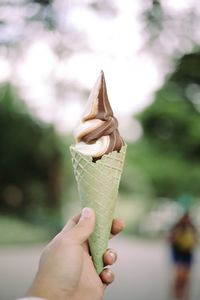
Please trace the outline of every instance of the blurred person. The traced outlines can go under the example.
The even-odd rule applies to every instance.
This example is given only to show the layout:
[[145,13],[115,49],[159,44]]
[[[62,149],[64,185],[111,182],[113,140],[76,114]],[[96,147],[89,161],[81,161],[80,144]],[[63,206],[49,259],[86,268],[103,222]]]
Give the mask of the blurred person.
[[169,237],[170,247],[171,249],[172,259],[174,266],[174,272],[173,277],[172,288],[171,292],[173,300],[188,300],[189,294],[189,283],[191,271],[191,267],[193,262],[194,249],[197,242],[197,231],[191,219],[189,212],[185,212],[175,225],[171,229]]
[[[89,252],[88,239],[94,229],[95,223],[95,214],[93,210],[89,208],[84,208],[81,213],[70,219],[63,229],[45,248],[41,256],[37,273],[30,288],[27,293],[25,298],[17,300],[35,300],[39,299],[56,300],[79,300],[83,299],[90,300],[99,300],[103,299],[104,292],[105,288],[108,284],[112,283],[114,279],[114,275],[109,268],[104,268],[100,275],[97,274],[95,269]],[[111,249],[107,249],[103,258],[105,266],[113,264],[117,260],[117,255],[115,251]],[[114,219],[112,224],[111,235],[115,235],[122,231],[124,227],[123,221],[118,219]]]

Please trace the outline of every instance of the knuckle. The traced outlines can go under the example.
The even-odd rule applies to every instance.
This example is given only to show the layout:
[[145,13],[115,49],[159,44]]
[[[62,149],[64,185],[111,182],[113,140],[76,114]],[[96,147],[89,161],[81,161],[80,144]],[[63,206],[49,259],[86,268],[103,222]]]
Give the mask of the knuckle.
[[60,235],[59,235],[57,240],[56,242],[62,246],[64,246],[64,247],[70,244],[71,243],[71,239],[69,234],[66,234],[60,233]]

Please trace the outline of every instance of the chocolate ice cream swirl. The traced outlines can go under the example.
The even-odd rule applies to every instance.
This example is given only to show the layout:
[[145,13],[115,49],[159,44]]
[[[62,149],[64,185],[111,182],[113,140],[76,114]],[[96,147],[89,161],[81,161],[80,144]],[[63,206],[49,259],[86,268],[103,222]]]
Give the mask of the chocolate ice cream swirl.
[[74,133],[77,144],[75,145],[76,149],[85,154],[90,155],[94,158],[98,158],[113,151],[119,151],[124,144],[123,140],[120,135],[118,129],[118,120],[114,117],[112,109],[109,102],[106,86],[105,79],[103,71],[101,71],[100,75],[92,91],[88,100],[88,104],[81,123]]

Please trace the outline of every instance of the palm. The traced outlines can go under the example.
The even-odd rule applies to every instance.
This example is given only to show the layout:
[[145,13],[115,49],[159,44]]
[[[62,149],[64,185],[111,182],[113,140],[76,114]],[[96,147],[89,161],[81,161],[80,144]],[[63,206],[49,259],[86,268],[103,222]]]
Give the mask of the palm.
[[[104,291],[104,285],[112,282],[113,280],[112,272],[106,272],[110,269],[106,269],[101,272],[100,277],[96,272],[88,249],[89,249],[87,241],[94,227],[95,221],[95,216],[93,211],[93,216],[89,219],[80,219],[80,214],[72,218],[63,229],[46,247],[41,257],[38,271],[33,283],[26,296],[35,296],[47,299],[53,299],[78,300],[82,299],[93,300],[102,300]],[[115,235],[123,229],[123,224],[118,220],[114,220],[112,226],[112,234]],[[105,265],[112,265],[116,259],[111,256],[111,251],[107,250],[103,257]]]
[[95,299],[93,298],[101,300],[103,296],[104,286],[94,267],[91,256],[89,255],[88,246],[86,242],[85,242],[82,247],[81,255],[83,255],[83,263],[80,276],[77,292],[73,300],[80,300],[81,298],[81,294],[80,296],[79,291],[90,291],[92,297],[87,299],[91,300]]

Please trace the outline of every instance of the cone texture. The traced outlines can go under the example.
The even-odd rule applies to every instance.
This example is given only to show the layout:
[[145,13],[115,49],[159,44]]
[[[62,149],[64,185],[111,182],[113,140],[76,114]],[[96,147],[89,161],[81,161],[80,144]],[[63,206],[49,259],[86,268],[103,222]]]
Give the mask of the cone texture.
[[89,207],[93,208],[96,214],[96,220],[95,229],[89,240],[89,244],[92,257],[95,268],[98,274],[103,270],[103,255],[107,248],[115,208],[120,180],[123,167],[126,149],[126,146],[123,146],[120,152],[114,151],[104,156],[99,160],[92,162],[92,157],[88,156],[82,154],[71,146],[70,148],[75,177],[77,182],[78,189],[82,207]]

